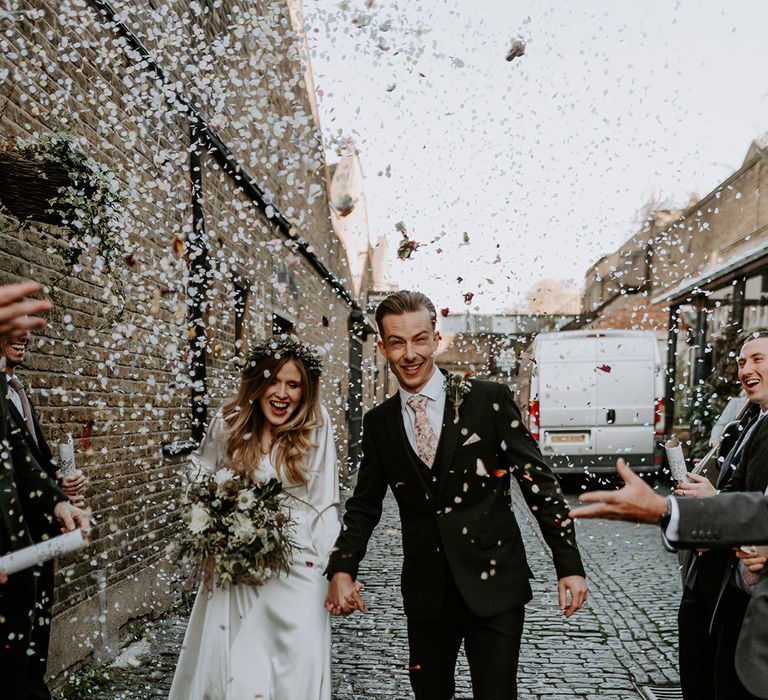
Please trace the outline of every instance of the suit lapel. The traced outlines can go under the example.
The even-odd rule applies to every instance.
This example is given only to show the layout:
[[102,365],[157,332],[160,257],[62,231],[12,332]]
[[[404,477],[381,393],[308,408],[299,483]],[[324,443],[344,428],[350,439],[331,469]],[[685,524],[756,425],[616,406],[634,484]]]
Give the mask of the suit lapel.
[[727,455],[721,466],[715,486],[718,489],[722,488],[730,479],[732,474],[734,461],[738,464],[738,461],[744,457],[743,452],[746,440],[752,437],[750,432],[758,418],[754,418],[745,424],[741,434]]
[[460,422],[455,422],[455,409],[448,396],[446,396],[442,427],[433,469],[437,469],[438,481],[437,497],[439,500],[451,475],[451,467],[460,432]]
[[[29,429],[26,422],[21,414],[13,402],[14,401],[8,400],[7,405],[12,420],[16,428],[20,430],[27,446],[37,462],[44,468],[46,467],[42,462],[42,455],[37,442],[30,433]],[[33,413],[33,421],[36,422]]]
[[[768,416],[757,419],[760,421],[750,438],[748,444],[745,444],[743,457],[747,470],[745,473],[745,490],[750,491],[764,491],[768,482],[768,472],[766,462],[762,457],[765,438],[768,431]],[[752,456],[757,449],[757,458],[753,460]]]

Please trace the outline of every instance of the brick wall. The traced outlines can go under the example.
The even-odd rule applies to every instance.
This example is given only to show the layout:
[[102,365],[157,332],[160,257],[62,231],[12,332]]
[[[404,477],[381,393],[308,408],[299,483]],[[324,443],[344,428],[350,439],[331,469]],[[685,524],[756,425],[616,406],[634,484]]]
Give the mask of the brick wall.
[[[662,307],[652,307],[651,298],[660,295],[666,289],[693,278],[705,270],[768,242],[768,204],[760,194],[768,185],[765,158],[750,154],[742,167],[710,193],[683,212],[655,212],[649,224],[614,252],[603,257],[586,273],[583,312],[589,320],[584,327],[603,328],[632,328],[662,331],[666,326],[668,312]],[[644,282],[644,289],[627,291],[626,287],[642,287]]]
[[712,192],[688,209],[682,217],[656,239],[653,264],[655,288],[658,292],[700,272],[710,266],[727,260],[768,240],[768,204],[760,194],[768,185],[768,176],[764,157],[758,156],[750,159],[735,173]]
[[[100,273],[90,255],[58,282],[49,327],[34,337],[24,375],[52,443],[69,431],[77,440],[77,461],[89,476],[88,499],[97,523],[95,541],[86,553],[59,563],[51,667],[54,675],[92,651],[110,653],[121,626],[135,615],[160,612],[170,601],[175,573],[165,560],[165,548],[177,522],[178,478],[185,458],[163,456],[162,444],[187,440],[191,433],[188,315],[189,255],[177,257],[172,245],[175,238],[186,240],[192,231],[188,124],[184,107],[173,96],[173,90],[193,101],[231,150],[331,272],[348,287],[343,253],[329,223],[321,139],[311,112],[285,4],[257,1],[236,12],[237,3],[176,3],[132,2],[114,2],[124,21],[145,44],[168,79],[161,83],[87,0],[42,0],[33,4],[14,0],[13,10],[39,10],[33,19],[22,18],[0,37],[0,136],[29,137],[68,127],[93,159],[113,170],[126,189],[123,229],[132,261],[109,274],[124,280],[128,302],[123,320],[116,324],[104,324],[110,308],[104,296],[108,275]],[[203,207],[211,268],[205,314],[210,412],[237,386],[236,356],[246,351],[249,339],[267,337],[274,313],[292,321],[302,338],[329,348],[322,393],[337,427],[340,459],[345,455],[344,405],[348,394],[348,306],[296,250],[286,246],[273,224],[206,152],[202,157]],[[67,230],[28,222],[24,225],[0,214],[0,283],[28,276],[51,285],[66,267],[52,246]],[[249,290],[240,348],[235,343],[235,282]],[[276,272],[292,275],[293,285],[281,284]],[[364,382],[365,401],[369,404],[374,383]],[[367,340],[365,354],[372,357],[373,339]]]

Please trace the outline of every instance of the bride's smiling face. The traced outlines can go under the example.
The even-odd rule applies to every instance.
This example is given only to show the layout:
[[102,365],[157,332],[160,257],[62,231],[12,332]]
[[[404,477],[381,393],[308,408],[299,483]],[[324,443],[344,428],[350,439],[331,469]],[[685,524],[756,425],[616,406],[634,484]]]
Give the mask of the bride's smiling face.
[[266,419],[271,426],[277,427],[288,421],[299,405],[303,394],[302,383],[302,375],[294,360],[290,360],[281,367],[259,399],[260,407]]

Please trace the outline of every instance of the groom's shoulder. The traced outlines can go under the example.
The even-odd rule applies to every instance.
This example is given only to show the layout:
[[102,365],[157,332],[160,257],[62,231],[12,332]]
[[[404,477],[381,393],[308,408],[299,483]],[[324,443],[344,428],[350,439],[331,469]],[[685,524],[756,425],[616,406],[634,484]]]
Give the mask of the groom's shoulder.
[[471,388],[470,393],[475,392],[476,395],[485,396],[497,396],[503,392],[506,385],[496,381],[471,378],[470,381]]
[[399,409],[400,398],[399,393],[395,393],[380,403],[375,405],[366,412],[365,416],[367,420],[376,420],[382,417],[388,410],[392,410],[395,407]]

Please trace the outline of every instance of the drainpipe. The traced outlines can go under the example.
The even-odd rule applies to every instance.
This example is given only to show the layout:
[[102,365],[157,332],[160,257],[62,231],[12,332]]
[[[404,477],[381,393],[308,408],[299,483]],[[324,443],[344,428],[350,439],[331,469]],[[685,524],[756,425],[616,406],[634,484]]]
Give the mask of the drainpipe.
[[667,364],[665,382],[664,411],[664,432],[665,436],[671,436],[674,426],[676,370],[677,346],[679,327],[679,306],[675,305],[670,307],[667,328],[668,333],[667,340]]
[[192,215],[193,221],[192,232],[188,239],[189,278],[187,286],[190,305],[189,321],[191,398],[192,402],[192,439],[198,445],[202,440],[207,422],[206,338],[205,312],[207,303],[208,277],[210,270],[203,203],[202,152],[204,145],[199,123],[194,116],[190,120],[190,150],[189,171],[192,190]]

